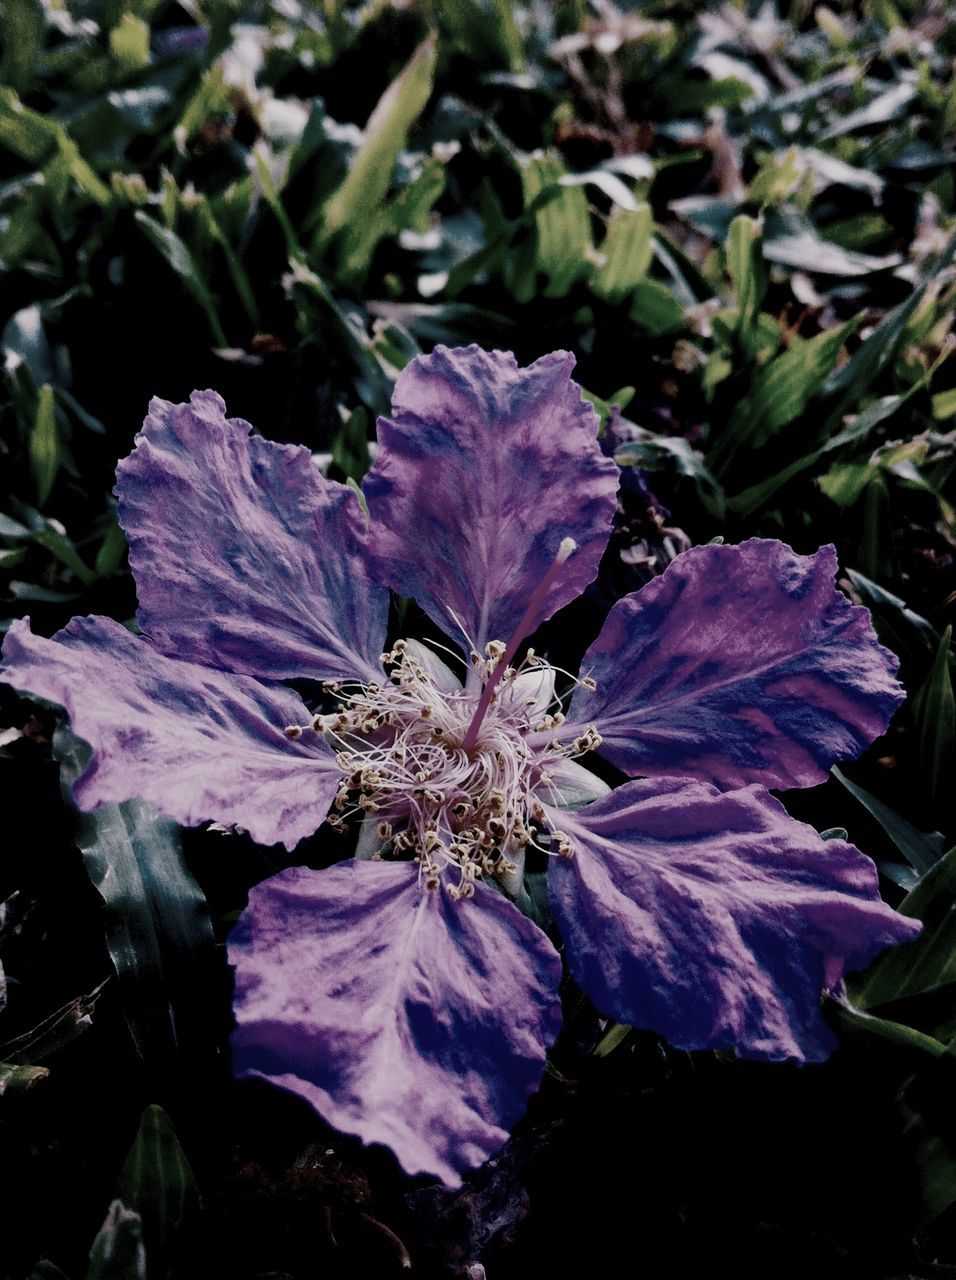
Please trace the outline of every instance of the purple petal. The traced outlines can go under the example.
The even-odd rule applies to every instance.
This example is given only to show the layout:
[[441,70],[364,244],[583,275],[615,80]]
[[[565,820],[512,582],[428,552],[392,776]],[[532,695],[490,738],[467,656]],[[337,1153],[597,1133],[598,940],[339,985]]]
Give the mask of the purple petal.
[[306,1099],[336,1128],[391,1148],[408,1174],[431,1173],[452,1187],[502,1145],[541,1078],[547,1047],[558,1031],[560,960],[545,935],[497,892],[478,884],[474,899],[455,903],[444,890],[422,890],[413,864],[350,861],[319,872],[303,868],[288,870],[253,888],[247,908],[229,940],[229,957],[236,970],[234,1069],[238,1075],[261,1077]]
[[880,900],[873,863],[849,843],[822,840],[811,827],[793,820],[775,798],[758,786],[724,793],[705,783],[670,778],[631,782],[577,813],[551,811],[549,816],[577,850],[572,858],[552,858],[548,876],[552,905],[566,945],[571,974],[602,1011],[627,1024],[654,1030],[680,1049],[736,1048],[742,1056],[759,1059],[821,1060],[836,1043],[820,1012],[820,991],[834,986],[847,970],[864,968],[881,949],[911,939],[921,926],[899,915]]
[[155,398],[133,453],[117,467],[119,514],[130,544],[130,563],[138,586],[140,627],[163,652],[187,654],[193,661],[271,679],[381,679],[380,655],[387,621],[388,593],[370,583],[364,560],[367,534],[357,499],[347,487],[324,479],[314,467],[308,450],[252,437],[246,421],[225,418],[225,404],[214,391],[194,392],[189,404],[174,405]]
[[0,681],[66,708],[74,732],[92,746],[92,763],[74,786],[75,801],[83,811],[136,797],[148,800],[186,826],[209,820],[242,826],[260,844],[284,843],[289,849],[321,825],[342,776],[324,739],[312,733],[295,742],[284,734],[286,725],[311,723],[311,717],[299,696],[286,688],[168,658],[112,620],[104,618],[76,618],[51,640],[31,634],[27,621],[14,622],[3,645],[4,668]]
[[401,594],[413,597],[444,632],[457,636],[452,610],[472,642],[482,651],[487,639],[510,639],[533,593],[557,554],[563,538],[573,538],[579,547],[544,597],[535,626],[581,592],[594,577],[610,531],[619,473],[613,462],[603,457],[596,438],[597,417],[570,378],[574,357],[558,351],[520,369],[511,354],[471,347],[453,350],[438,346],[431,355],[414,359],[397,379],[392,418],[379,420],[380,454],[363,484],[372,518],[372,554],[378,577]]
[[811,786],[824,780],[833,761],[856,756],[881,733],[903,699],[893,655],[878,644],[867,609],[852,606],[832,584],[837,562],[832,546],[802,557],[779,541],[754,539],[735,546],[700,546],[683,553],[658,579],[614,605],[601,633],[584,658],[581,671],[598,681],[595,694],[578,688],[571,703],[569,725],[595,724],[604,739],[599,752],[629,774],[701,777],[728,788],[756,781],[771,787]]

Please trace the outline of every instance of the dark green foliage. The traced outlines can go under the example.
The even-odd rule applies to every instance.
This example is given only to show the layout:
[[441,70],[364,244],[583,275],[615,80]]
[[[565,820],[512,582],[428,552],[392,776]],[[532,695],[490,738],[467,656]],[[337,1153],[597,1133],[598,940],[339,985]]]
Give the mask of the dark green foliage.
[[[30,815],[0,870],[0,950],[9,978],[0,1037],[0,1149],[22,1206],[4,1235],[10,1277],[398,1275],[409,1245],[418,1275],[461,1274],[481,1257],[494,1275],[558,1274],[584,1238],[594,1273],[883,1276],[954,1274],[956,986],[953,655],[956,451],[953,14],[943,5],[584,4],[473,0],[269,5],[258,0],[89,0],[68,6],[6,0],[0,32],[0,621],[26,613],[47,634],[78,612],[131,620],[136,604],[110,488],[153,393],[175,400],[210,385],[269,438],[306,444],[337,479],[360,480],[397,371],[438,342],[513,348],[523,362],[565,346],[603,422],[620,430],[619,464],[644,471],[655,502],[623,512],[587,616],[570,616],[552,643],[573,664],[615,595],[632,589],[686,542],[776,535],[805,552],[835,541],[851,596],[869,607],[911,696],[884,740],[825,787],[786,801],[818,829],[841,828],[878,861],[887,897],[927,923],[922,938],[879,959],[830,1010],[843,1047],[827,1065],[798,1072],[677,1054],[569,999],[569,1023],[542,1093],[507,1154],[460,1198],[415,1200],[386,1158],[340,1138],[291,1101],[233,1088],[227,1075],[228,979],[218,948],[252,884],[284,863],[233,834],[185,833],[137,801],[80,816],[56,804],[55,759],[75,778],[85,750],[51,714],[0,690],[0,769],[6,812]],[[320,837],[297,849],[295,860],[327,861]]]

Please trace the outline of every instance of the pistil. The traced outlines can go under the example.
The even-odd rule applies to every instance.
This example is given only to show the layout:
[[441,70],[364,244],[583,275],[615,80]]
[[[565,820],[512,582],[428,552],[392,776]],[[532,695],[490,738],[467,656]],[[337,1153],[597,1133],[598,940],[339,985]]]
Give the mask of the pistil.
[[496,688],[503,674],[507,670],[521,643],[533,629],[538,619],[541,605],[565,563],[577,548],[576,542],[569,537],[562,540],[554,560],[539,583],[511,639],[486,682],[478,701],[472,720],[461,743],[462,750],[468,753],[472,752],[476,744],[481,725],[489,707]]

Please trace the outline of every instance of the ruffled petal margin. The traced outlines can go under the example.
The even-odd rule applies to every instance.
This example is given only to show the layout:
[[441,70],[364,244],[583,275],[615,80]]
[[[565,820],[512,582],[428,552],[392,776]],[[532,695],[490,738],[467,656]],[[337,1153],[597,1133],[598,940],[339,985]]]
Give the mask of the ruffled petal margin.
[[185,405],[154,399],[133,453],[118,466],[116,494],[139,596],[140,629],[162,650],[227,670],[276,680],[293,678],[382,680],[380,658],[387,622],[388,592],[370,582],[365,562],[366,525],[354,492],[319,475],[306,448],[278,444],[250,435],[249,423],[225,417],[225,404],[214,391],[200,391]]
[[543,598],[534,627],[578,595],[594,578],[609,535],[619,477],[617,465],[603,456],[596,437],[598,419],[569,376],[575,362],[570,354],[558,351],[520,369],[512,354],[472,347],[452,350],[439,346],[432,354],[412,360],[396,381],[392,419],[379,419],[380,454],[362,484],[372,518],[372,557],[379,580],[418,602],[438,627],[461,642],[455,618],[480,651],[489,639],[509,640],[564,539],[573,538],[578,548]]
[[455,903],[444,890],[420,889],[415,865],[351,860],[320,872],[296,867],[257,885],[227,947],[236,973],[233,1067],[238,1076],[262,1078],[307,1100],[330,1124],[365,1141],[388,1145],[408,1174],[431,1174],[452,1187],[500,1147],[541,1079],[547,1048],[559,1030],[560,959],[546,936],[501,895],[479,884],[473,899]]
[[630,775],[697,777],[731,789],[754,781],[770,787],[806,787],[823,782],[834,761],[855,757],[883,732],[903,698],[894,655],[878,644],[867,609],[852,605],[835,587],[836,555],[832,545],[804,557],[777,540],[752,539],[737,546],[697,546],[679,556],[658,579],[614,605],[598,638],[585,655],[581,671],[597,680],[597,692],[576,689],[562,735],[572,737],[582,723],[595,724],[603,739],[600,754]]
[[74,732],[92,747],[91,764],[74,785],[74,799],[82,810],[139,797],[153,802],[162,811],[186,826],[212,820],[245,828],[256,842],[267,845],[280,842],[290,849],[322,824],[341,777],[330,748],[316,733],[293,742],[283,731],[287,725],[309,723],[312,718],[298,695],[286,688],[168,658],[109,618],[77,618],[50,640],[32,634],[27,620],[14,622],[4,642],[2,682],[65,708]]
[[549,892],[573,977],[600,1009],[621,1022],[657,1032],[677,1048],[688,1050],[735,1048],[743,1058],[813,1061],[825,1058],[836,1042],[821,1014],[820,992],[835,986],[846,971],[864,968],[883,948],[910,940],[922,927],[880,901],[875,865],[853,846],[838,840],[823,841],[814,829],[791,818],[778,801],[758,785],[727,793],[703,783],[670,778],[627,783],[603,799],[575,813],[550,811],[547,821],[571,839],[574,856],[550,860]]

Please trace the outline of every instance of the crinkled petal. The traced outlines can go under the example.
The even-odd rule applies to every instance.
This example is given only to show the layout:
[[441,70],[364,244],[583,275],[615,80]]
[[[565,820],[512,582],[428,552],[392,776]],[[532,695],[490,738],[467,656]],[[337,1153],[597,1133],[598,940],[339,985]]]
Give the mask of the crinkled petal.
[[811,556],[799,556],[780,541],[753,539],[736,546],[697,546],[678,557],[659,578],[616,604],[582,664],[582,672],[597,680],[597,692],[577,688],[562,735],[571,737],[582,723],[595,724],[603,739],[600,753],[629,774],[700,777],[729,789],[755,781],[771,787],[811,786],[824,781],[833,762],[855,756],[882,733],[903,698],[894,655],[878,644],[867,609],[852,605],[834,586],[835,550],[828,546]]
[[544,598],[535,625],[579,594],[594,577],[610,531],[619,473],[614,463],[602,455],[596,437],[597,417],[570,378],[574,357],[558,351],[520,369],[511,354],[470,347],[453,350],[438,346],[431,355],[414,359],[399,376],[394,393],[392,418],[379,420],[380,453],[363,483],[372,519],[372,559],[380,581],[415,599],[442,630],[460,639],[452,613],[480,650],[488,639],[510,639],[531,597],[567,537],[579,545]]
[[757,785],[729,793],[697,781],[657,779],[628,783],[580,812],[550,812],[548,821],[572,840],[574,856],[550,860],[549,887],[554,913],[565,942],[571,974],[602,1011],[627,1024],[654,1030],[681,1050],[735,1048],[742,1056],[755,1059],[812,1061],[823,1059],[836,1043],[819,1010],[821,990],[834,986],[846,971],[864,968],[881,949],[911,939],[921,927],[880,901],[875,867],[857,848],[838,840],[823,841],[811,827],[793,820],[775,798]]
[[310,733],[293,742],[283,731],[290,724],[310,724],[311,717],[300,697],[291,690],[170,658],[108,618],[76,618],[51,640],[33,635],[26,620],[13,623],[2,648],[5,667],[0,679],[18,689],[64,707],[75,733],[92,747],[91,764],[74,786],[75,801],[84,810],[137,797],[148,800],[186,826],[209,820],[244,827],[259,844],[284,843],[289,849],[321,825],[341,777],[332,752],[320,735]]
[[330,1124],[367,1142],[388,1145],[408,1174],[431,1173],[452,1187],[500,1147],[541,1079],[547,1047],[558,1031],[560,960],[545,935],[497,892],[478,884],[474,899],[455,903],[446,892],[421,889],[414,864],[348,861],[324,871],[294,868],[257,885],[229,942],[229,957],[236,970],[234,1069],[238,1075],[261,1077],[308,1100]]
[[354,492],[319,475],[306,448],[278,444],[251,435],[248,422],[225,418],[225,405],[216,393],[203,390],[179,406],[155,398],[133,453],[118,466],[116,492],[139,595],[139,626],[163,652],[188,654],[190,659],[240,673],[275,679],[381,679],[380,657],[387,619],[388,593],[370,581],[365,563],[366,525]]

